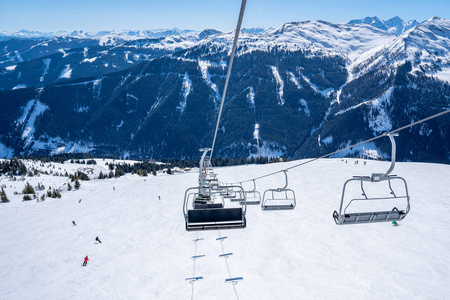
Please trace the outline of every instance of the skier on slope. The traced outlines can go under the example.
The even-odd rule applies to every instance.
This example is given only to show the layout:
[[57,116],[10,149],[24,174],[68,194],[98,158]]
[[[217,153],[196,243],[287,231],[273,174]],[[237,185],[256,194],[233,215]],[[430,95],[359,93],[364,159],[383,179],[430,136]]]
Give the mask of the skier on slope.
[[88,256],[87,255],[84,259],[83,266],[86,266],[89,259],[88,260]]
[[77,226],[78,225],[74,222],[76,221],[72,221],[73,226]]
[[99,243],[102,243],[98,236],[97,236],[95,240]]

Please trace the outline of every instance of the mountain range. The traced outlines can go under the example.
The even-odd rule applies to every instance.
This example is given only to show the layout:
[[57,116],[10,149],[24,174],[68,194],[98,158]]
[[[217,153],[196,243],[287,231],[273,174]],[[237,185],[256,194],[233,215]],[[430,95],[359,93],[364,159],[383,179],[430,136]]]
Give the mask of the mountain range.
[[[87,151],[95,153],[140,158],[178,157],[183,158],[199,157],[198,148],[210,145],[225,77],[233,34],[210,29],[201,32],[178,32],[157,37],[144,36],[144,31],[135,32],[135,39],[129,34],[110,33],[93,36],[78,32],[71,36],[40,38],[6,39],[0,42],[0,101],[3,109],[0,113],[0,152],[5,156]],[[435,17],[420,24],[414,21],[405,22],[398,18],[382,21],[377,18],[354,20],[346,24],[335,24],[323,21],[290,22],[270,31],[261,30],[245,31],[241,34],[218,137],[217,155],[232,157],[262,155],[298,158],[321,155],[413,122],[450,107],[450,21]],[[398,140],[398,160],[450,162],[450,129],[448,117],[443,117],[402,132]],[[387,139],[352,150],[352,154],[388,156],[390,144]]]

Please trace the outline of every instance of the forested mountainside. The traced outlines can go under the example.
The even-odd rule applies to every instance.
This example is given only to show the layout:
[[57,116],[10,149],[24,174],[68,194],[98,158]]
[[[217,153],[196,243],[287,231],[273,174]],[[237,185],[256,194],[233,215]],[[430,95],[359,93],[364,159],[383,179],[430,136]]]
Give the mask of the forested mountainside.
[[[260,146],[259,155],[284,155],[290,158],[310,157],[324,154],[421,119],[450,107],[450,87],[446,75],[450,71],[449,36],[450,21],[434,18],[398,36],[365,24],[338,25],[322,21],[295,22],[285,24],[272,32],[259,35],[241,34],[217,141],[217,155],[233,157],[257,155],[257,138]],[[3,153],[18,155],[43,154],[80,151],[140,158],[180,157],[189,159],[199,157],[199,147],[210,146],[224,83],[232,34],[214,32],[189,47],[181,47],[135,64],[123,71],[74,79],[76,76],[38,87],[0,91],[0,97],[3,109],[0,113],[0,139]],[[398,142],[398,160],[446,162],[450,161],[450,134],[449,117],[445,116],[401,132]],[[352,150],[357,155],[376,149],[378,155],[389,156],[390,146],[388,139],[381,139],[374,143]]]

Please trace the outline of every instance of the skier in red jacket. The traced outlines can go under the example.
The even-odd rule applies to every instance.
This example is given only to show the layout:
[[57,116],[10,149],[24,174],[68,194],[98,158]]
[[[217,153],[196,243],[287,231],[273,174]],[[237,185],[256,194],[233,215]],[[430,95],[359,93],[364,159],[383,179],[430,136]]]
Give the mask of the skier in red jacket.
[[86,266],[89,259],[88,260],[88,256],[87,255],[84,259],[83,267],[84,266]]

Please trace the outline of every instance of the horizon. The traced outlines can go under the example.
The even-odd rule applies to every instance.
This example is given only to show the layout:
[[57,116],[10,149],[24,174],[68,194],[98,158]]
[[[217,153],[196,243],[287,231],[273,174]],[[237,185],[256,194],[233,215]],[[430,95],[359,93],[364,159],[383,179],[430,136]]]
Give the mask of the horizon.
[[[193,0],[188,3],[178,0],[162,2],[138,0],[126,3],[116,0],[107,1],[103,0],[92,2],[82,0],[75,2],[58,2],[54,0],[44,0],[40,2],[29,0],[4,2],[0,15],[0,31],[15,32],[22,30],[46,32],[73,31],[95,32],[117,30],[150,30],[179,28],[200,31],[204,29],[211,28],[226,32],[235,29],[241,1],[222,2],[217,0],[208,1],[206,6],[204,1]],[[397,16],[406,21],[414,20],[421,22],[428,20],[434,16],[438,16],[445,19],[450,19],[450,1],[435,0],[431,5],[423,5],[423,2],[417,0],[409,1],[406,6],[404,2],[380,0],[375,8],[369,1],[344,0],[337,3],[331,0],[325,0],[318,3],[310,3],[303,5],[298,1],[286,0],[273,3],[265,0],[261,0],[256,2],[248,1],[242,25],[243,28],[276,28],[286,23],[313,20],[322,20],[337,24],[344,24],[352,20],[373,16],[377,16],[381,20],[387,20]]]
[[[233,30],[223,31],[216,28],[210,27],[197,30],[197,29],[188,28],[170,27],[165,28],[149,28],[129,29],[125,28],[117,29],[119,28],[99,30],[98,31],[92,30],[72,29],[74,30],[60,30],[44,31],[32,29],[27,29],[23,28],[15,31],[0,30],[0,32],[13,33],[23,32],[51,34],[79,32],[80,33],[90,33],[111,32],[136,31],[167,31],[171,30],[188,31],[195,31],[199,32],[212,29],[217,30],[224,32],[229,32]],[[399,16],[394,16],[390,18],[384,19],[380,18],[377,16],[368,16],[366,17],[358,18],[349,20],[345,22],[339,23],[335,23],[331,22],[329,23],[344,25],[353,20],[361,20],[367,18],[377,18],[382,21],[387,21],[398,17],[399,18],[406,22],[415,21],[419,22],[420,24],[425,22],[435,17],[446,19],[439,16],[433,16],[428,19],[422,20],[406,20]],[[320,21],[329,22],[328,20],[318,19],[312,20],[288,21],[275,27],[263,27],[259,26],[255,27],[242,27],[242,29],[276,29],[281,26],[287,23],[299,22]]]

